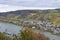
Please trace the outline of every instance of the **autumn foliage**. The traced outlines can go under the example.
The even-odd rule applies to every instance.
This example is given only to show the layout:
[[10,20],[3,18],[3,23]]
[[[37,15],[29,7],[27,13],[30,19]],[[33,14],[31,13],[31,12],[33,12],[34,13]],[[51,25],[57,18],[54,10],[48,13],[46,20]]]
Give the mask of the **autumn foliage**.
[[19,39],[24,40],[46,40],[46,37],[42,34],[39,33],[39,34],[28,28],[25,28],[25,29],[21,31],[21,35],[20,36],[21,38]]

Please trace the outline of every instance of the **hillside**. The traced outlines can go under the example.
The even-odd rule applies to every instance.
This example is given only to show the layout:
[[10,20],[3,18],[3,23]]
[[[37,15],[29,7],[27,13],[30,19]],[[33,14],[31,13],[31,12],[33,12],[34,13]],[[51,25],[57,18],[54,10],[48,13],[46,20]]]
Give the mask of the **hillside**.
[[6,22],[10,21],[9,22],[13,20],[24,21],[24,20],[28,21],[26,20],[39,21],[45,21],[49,20],[50,22],[60,24],[59,19],[60,21],[60,9],[54,9],[50,10],[20,10],[7,12],[0,13],[0,21],[8,21]]

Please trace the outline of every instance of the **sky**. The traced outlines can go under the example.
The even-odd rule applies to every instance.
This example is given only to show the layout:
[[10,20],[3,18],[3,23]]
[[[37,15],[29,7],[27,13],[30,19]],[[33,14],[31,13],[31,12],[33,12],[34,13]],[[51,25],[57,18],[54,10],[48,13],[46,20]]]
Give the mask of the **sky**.
[[45,9],[48,8],[46,9],[51,8],[49,9],[54,8],[60,8],[60,0],[0,0],[0,12],[12,11],[10,10],[14,11],[13,10],[26,9]]

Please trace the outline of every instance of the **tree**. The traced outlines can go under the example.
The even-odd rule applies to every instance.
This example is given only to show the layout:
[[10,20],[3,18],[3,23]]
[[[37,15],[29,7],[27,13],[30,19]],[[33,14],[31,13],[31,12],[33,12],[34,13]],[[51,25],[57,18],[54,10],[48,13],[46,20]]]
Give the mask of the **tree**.
[[33,40],[33,36],[31,36],[35,33],[33,31],[26,27],[27,28],[24,28],[21,32],[19,37],[21,37],[18,39],[25,40]]
[[18,40],[46,40],[46,37],[42,34],[38,34],[32,30],[26,27],[27,28],[25,28],[22,30],[21,31],[18,37],[17,36]]

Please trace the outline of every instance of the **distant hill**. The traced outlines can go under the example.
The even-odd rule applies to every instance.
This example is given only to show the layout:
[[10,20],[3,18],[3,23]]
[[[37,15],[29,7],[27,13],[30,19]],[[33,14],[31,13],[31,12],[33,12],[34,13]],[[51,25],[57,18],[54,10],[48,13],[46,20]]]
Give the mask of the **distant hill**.
[[[57,17],[59,22],[60,18],[59,20],[60,16],[60,9],[49,9],[47,10],[19,10],[7,12],[4,12],[0,13],[0,20],[1,18],[1,17],[5,17],[5,19],[8,18],[8,19],[15,18],[19,19],[28,20],[38,20],[36,21],[40,20],[44,20],[56,21]],[[17,18],[17,17],[18,17],[19,18]],[[53,20],[53,19],[54,19],[55,20]]]

